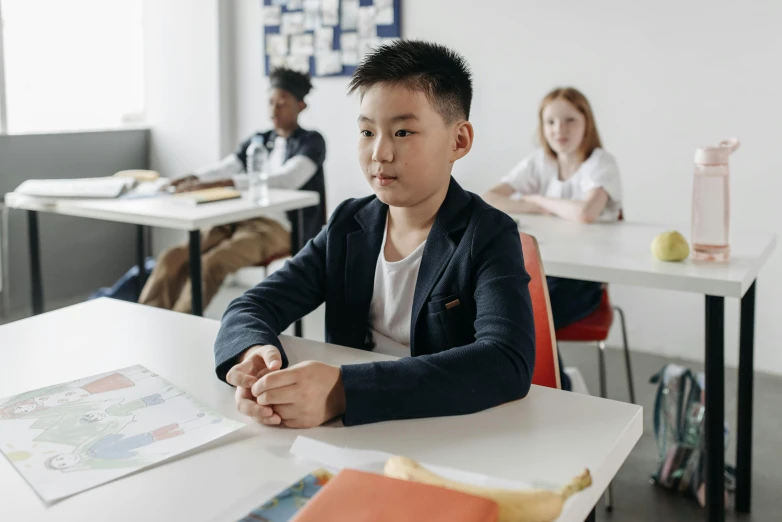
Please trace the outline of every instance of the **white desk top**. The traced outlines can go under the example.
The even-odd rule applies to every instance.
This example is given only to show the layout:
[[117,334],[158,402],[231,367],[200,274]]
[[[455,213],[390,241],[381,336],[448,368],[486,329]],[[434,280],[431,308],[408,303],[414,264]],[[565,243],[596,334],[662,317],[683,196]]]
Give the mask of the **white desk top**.
[[294,210],[317,205],[320,199],[318,192],[286,190],[270,190],[270,204],[261,206],[250,200],[245,191],[242,198],[193,206],[175,201],[168,195],[130,199],[65,199],[47,200],[10,193],[6,195],[6,205],[12,208],[45,212],[110,221],[185,230],[195,230],[237,222],[258,217],[265,214]]
[[[535,236],[538,240],[542,257],[547,275],[628,285],[674,290],[729,297],[742,297],[756,278],[776,245],[776,234],[745,234],[740,231],[732,232],[731,260],[724,264],[692,261],[692,257],[680,263],[661,262],[652,256],[651,241],[660,233],[676,227],[627,221],[608,223],[583,224],[548,216],[518,214],[512,216],[519,224],[520,231]],[[687,235],[689,229],[678,228]]]
[[[0,485],[3,519],[52,522],[170,520],[214,521],[235,520],[317,467],[293,458],[288,450],[298,434],[340,446],[388,451],[431,463],[532,483],[562,484],[588,467],[592,473],[595,485],[572,499],[558,522],[583,522],[642,434],[642,409],[638,406],[534,386],[527,398],[474,415],[385,423],[348,428],[326,427],[302,431],[251,425],[188,455],[75,496],[47,508],[6,459],[0,457]],[[216,321],[102,298],[0,327],[0,397],[135,364],[142,364],[233,419],[247,420],[235,411],[232,389],[214,376],[212,347],[219,325]],[[292,362],[315,358],[335,364],[356,363],[387,359],[391,357],[294,338],[282,339]]]

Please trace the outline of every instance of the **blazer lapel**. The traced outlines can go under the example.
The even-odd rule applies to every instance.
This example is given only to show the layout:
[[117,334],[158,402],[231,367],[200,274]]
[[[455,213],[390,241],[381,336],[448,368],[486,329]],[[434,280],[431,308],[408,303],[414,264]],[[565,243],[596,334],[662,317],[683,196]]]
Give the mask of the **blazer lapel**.
[[452,177],[447,194],[438,212],[427,239],[416,284],[411,317],[410,335],[411,341],[411,355],[416,356],[415,338],[416,329],[423,307],[454,253],[456,248],[456,244],[451,237],[452,233],[465,227],[469,219],[461,210],[470,202],[470,197]]
[[362,347],[366,342],[366,335],[368,331],[368,321],[371,302],[374,286],[375,270],[382,243],[388,207],[376,198],[356,214],[355,218],[362,228],[347,235],[347,248],[344,279],[346,283],[346,299],[349,309],[345,311],[352,325],[350,329],[352,338],[356,347]]
[[455,250],[455,245],[444,229],[435,221],[429,234],[422,258],[415,289],[411,318],[410,334],[411,344],[411,355],[415,356],[415,331],[421,311],[435,284],[439,279]]

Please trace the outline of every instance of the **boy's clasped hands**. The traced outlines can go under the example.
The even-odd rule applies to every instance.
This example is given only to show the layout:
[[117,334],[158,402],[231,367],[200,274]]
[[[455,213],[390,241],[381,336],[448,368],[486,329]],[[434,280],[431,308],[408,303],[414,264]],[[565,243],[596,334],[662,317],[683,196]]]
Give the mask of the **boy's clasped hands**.
[[282,358],[278,349],[272,345],[252,347],[245,351],[227,374],[226,379],[229,384],[236,386],[235,398],[239,412],[267,425],[282,425],[292,428],[308,428],[318,426],[345,413],[345,397],[340,368],[315,361],[305,361],[282,369]]

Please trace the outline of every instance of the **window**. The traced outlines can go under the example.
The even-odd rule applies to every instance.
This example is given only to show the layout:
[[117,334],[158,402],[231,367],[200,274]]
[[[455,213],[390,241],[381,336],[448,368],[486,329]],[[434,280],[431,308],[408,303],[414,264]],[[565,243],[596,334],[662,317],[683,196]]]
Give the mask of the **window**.
[[0,133],[49,132],[117,128],[128,124],[141,122],[143,113],[143,55],[142,0],[0,0],[0,39]]

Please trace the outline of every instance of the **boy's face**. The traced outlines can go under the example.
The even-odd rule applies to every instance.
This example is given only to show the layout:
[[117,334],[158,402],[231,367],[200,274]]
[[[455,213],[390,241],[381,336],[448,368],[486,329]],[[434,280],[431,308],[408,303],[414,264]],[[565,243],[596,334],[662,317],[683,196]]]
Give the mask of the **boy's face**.
[[460,137],[467,122],[446,123],[422,92],[396,85],[378,84],[364,92],[360,103],[358,155],[361,167],[374,192],[382,202],[395,207],[413,207],[439,193],[446,194],[449,183],[453,162],[467,153],[472,140],[472,129],[469,127],[469,143],[465,149]]
[[289,92],[283,89],[277,88],[272,88],[269,94],[269,114],[271,118],[272,124],[275,129],[289,130],[296,127],[299,113],[306,107],[305,103],[294,96]]

